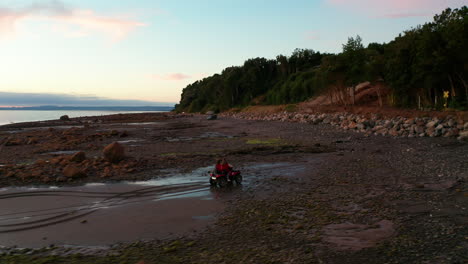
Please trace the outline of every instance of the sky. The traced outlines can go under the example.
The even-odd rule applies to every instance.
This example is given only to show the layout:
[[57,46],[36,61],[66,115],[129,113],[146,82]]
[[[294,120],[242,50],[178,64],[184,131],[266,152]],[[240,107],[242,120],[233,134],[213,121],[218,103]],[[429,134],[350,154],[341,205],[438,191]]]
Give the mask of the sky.
[[188,84],[221,71],[226,67],[243,64],[246,59],[257,57],[275,58],[279,54],[290,55],[295,48],[307,48],[322,52],[338,53],[349,36],[362,36],[364,44],[371,42],[388,42],[404,30],[432,20],[433,15],[448,7],[456,8],[468,4],[467,0],[237,0],[36,0],[0,0],[0,105],[12,105],[14,100],[1,99],[2,93],[23,98],[40,95],[54,97],[93,98],[178,103],[183,88]]

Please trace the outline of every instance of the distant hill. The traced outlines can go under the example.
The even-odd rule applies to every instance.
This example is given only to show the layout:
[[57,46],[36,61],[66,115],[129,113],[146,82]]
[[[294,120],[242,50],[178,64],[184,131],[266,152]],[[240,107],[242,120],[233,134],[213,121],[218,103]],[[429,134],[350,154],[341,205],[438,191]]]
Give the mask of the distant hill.
[[32,107],[0,107],[0,110],[16,110],[20,111],[29,110],[52,111],[160,111],[164,112],[168,111],[172,111],[175,107],[167,106],[34,106]]

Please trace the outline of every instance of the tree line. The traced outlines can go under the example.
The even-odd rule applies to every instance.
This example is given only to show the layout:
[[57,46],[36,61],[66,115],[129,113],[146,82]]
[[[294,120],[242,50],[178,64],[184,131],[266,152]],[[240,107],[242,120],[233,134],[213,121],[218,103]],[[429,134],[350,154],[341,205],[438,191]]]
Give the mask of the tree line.
[[180,103],[175,106],[177,111],[197,112],[204,111],[222,111],[235,107],[240,107],[256,104],[284,104],[301,102],[309,98],[332,90],[345,91],[364,81],[383,83],[391,89],[387,104],[400,107],[414,107],[421,106],[433,108],[448,107],[462,109],[468,109],[468,88],[467,84],[468,66],[468,8],[465,6],[458,9],[447,9],[435,16],[433,21],[413,28],[402,33],[389,43],[371,43],[365,48],[360,36],[348,38],[341,53],[335,54],[320,53],[311,49],[296,49],[290,56],[278,55],[275,59],[257,58],[249,59],[241,66],[226,67],[222,72],[195,82],[183,89]]

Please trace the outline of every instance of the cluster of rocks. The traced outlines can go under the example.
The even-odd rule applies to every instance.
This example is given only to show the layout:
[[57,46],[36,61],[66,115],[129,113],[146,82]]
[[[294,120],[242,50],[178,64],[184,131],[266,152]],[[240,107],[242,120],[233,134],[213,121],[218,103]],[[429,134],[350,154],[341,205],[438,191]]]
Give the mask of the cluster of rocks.
[[381,135],[389,135],[395,137],[458,137],[459,140],[468,140],[468,123],[451,116],[449,116],[443,119],[426,117],[407,118],[403,117],[397,117],[389,119],[384,119],[374,113],[370,118],[350,113],[326,113],[316,114],[294,113],[283,112],[271,114],[261,113],[242,112],[240,113],[231,113],[223,114],[235,118],[253,120],[296,122],[318,124],[322,123],[339,127],[345,130],[350,130],[368,134]]
[[[84,143],[95,142],[104,140],[104,139],[117,137],[121,138],[128,137],[128,131],[121,131],[113,130],[89,134],[85,133],[86,128],[73,127],[65,130],[60,130],[52,128],[42,131],[38,131],[27,133],[20,133],[10,136],[3,144],[7,146],[37,145],[35,152],[40,153],[50,151],[55,151],[73,149],[77,146]],[[97,146],[92,145],[88,145],[87,149],[96,149]]]
[[0,175],[3,179],[10,180],[16,180],[25,183],[44,182],[42,183],[59,182],[70,182],[91,176],[96,176],[102,178],[107,178],[135,172],[142,165],[142,161],[126,158],[124,148],[120,143],[114,142],[103,149],[103,157],[98,157],[88,158],[85,153],[81,151],[71,155],[63,155],[47,159],[40,159],[31,164],[10,164],[0,167]]

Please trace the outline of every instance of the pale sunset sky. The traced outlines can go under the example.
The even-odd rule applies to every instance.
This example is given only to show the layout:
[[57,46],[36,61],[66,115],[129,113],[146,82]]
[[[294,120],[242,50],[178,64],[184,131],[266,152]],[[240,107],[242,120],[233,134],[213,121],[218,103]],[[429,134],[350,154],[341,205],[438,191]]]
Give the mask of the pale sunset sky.
[[[186,85],[204,77],[221,72],[225,67],[242,64],[246,59],[256,57],[274,58],[279,54],[290,55],[295,48],[308,48],[323,52],[340,52],[348,37],[359,34],[365,43],[390,41],[402,31],[431,20],[433,15],[448,7],[456,8],[468,4],[468,0],[231,0],[59,0],[52,1],[31,0],[0,0],[0,93],[11,96],[17,93],[24,98],[32,94],[74,96],[175,103],[179,101],[182,90]],[[9,103],[0,100],[0,106]],[[9,105],[22,103],[10,101]]]

